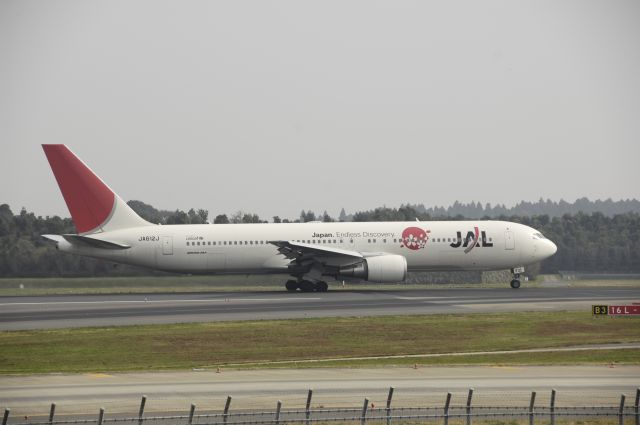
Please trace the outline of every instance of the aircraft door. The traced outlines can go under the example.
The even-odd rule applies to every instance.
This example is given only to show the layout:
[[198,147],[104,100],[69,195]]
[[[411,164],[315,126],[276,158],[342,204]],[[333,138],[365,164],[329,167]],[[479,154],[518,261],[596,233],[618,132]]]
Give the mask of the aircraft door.
[[505,249],[508,250],[514,250],[515,248],[515,240],[513,231],[509,230],[505,231]]
[[170,236],[163,236],[162,239],[162,251],[163,255],[173,255],[173,244],[172,237]]

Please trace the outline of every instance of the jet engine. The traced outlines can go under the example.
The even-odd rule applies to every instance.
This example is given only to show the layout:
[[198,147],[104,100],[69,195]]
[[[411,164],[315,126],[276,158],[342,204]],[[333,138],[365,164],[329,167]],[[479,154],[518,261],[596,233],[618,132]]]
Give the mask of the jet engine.
[[348,278],[357,278],[376,283],[393,283],[403,281],[407,275],[407,262],[405,257],[401,255],[393,255],[389,254],[365,258],[362,262],[352,265],[340,268],[337,276],[342,276]]

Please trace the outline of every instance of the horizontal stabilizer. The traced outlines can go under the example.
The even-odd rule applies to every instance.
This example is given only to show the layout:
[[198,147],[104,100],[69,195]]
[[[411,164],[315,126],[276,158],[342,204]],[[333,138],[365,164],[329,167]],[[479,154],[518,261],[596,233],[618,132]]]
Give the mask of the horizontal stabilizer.
[[130,249],[130,245],[127,245],[86,236],[71,234],[65,234],[63,235],[41,235],[46,239],[51,240],[58,243],[64,240],[72,244],[77,245],[79,244],[101,249],[116,250]]

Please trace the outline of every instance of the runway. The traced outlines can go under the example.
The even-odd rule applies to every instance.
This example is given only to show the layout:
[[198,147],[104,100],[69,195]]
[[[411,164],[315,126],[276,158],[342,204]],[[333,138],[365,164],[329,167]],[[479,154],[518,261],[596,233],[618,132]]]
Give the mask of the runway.
[[556,287],[552,288],[522,288],[518,290],[507,288],[464,288],[388,291],[336,291],[324,293],[252,292],[175,294],[94,295],[31,297],[0,297],[0,330],[10,330],[142,324],[157,324],[240,320],[287,319],[318,317],[495,312],[573,310],[590,311],[592,304],[629,304],[640,301],[639,288],[617,287],[584,288]]
[[8,376],[0,377],[0,407],[10,407],[13,417],[45,415],[51,402],[55,402],[57,415],[96,414],[100,407],[105,407],[107,414],[124,413],[135,415],[142,395],[147,395],[147,413],[175,411],[186,414],[191,403],[195,403],[200,411],[221,411],[228,394],[233,397],[232,409],[273,409],[280,399],[285,409],[304,408],[308,388],[314,390],[313,407],[360,407],[365,396],[378,406],[384,406],[389,386],[395,386],[394,406],[441,406],[448,391],[454,394],[452,403],[464,404],[468,388],[474,387],[474,405],[527,406],[531,391],[538,391],[538,405],[547,405],[551,389],[558,390],[557,402],[561,405],[616,405],[622,392],[631,400],[639,383],[640,366],[537,366],[515,367],[475,367],[445,367],[409,368],[268,370],[184,372],[64,375]]

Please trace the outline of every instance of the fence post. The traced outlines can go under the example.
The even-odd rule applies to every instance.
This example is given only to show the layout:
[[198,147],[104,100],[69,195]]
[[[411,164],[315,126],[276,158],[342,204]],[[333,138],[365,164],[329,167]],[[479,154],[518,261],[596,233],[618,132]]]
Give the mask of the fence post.
[[228,396],[226,401],[224,410],[223,415],[223,424],[226,424],[228,419],[230,405],[232,398],[231,396]]
[[555,406],[556,390],[552,389],[551,393],[550,406],[550,425],[555,425]]
[[7,424],[10,413],[10,409],[9,408],[5,408],[5,410],[3,418],[2,425],[6,425]]
[[143,395],[141,399],[138,418],[138,425],[142,425],[143,421],[143,417],[146,401],[146,395]]
[[394,391],[394,387],[390,387],[389,390],[386,405],[387,425],[391,425],[391,405]]
[[282,405],[282,401],[278,400],[277,405],[275,420],[275,425],[279,425],[281,409]]
[[101,407],[99,411],[98,422],[97,420],[97,425],[103,425],[103,422],[105,409]]
[[306,421],[306,425],[310,425],[310,414],[311,414],[310,410],[313,391],[314,390],[310,389],[309,388],[306,402],[305,417]]
[[191,425],[193,420],[194,415],[196,407],[196,405],[195,404],[191,404],[189,416],[188,421],[188,425]]
[[619,422],[618,420],[619,425],[624,425],[624,408],[626,395],[622,394],[620,400],[619,413],[618,418],[619,416]]
[[361,417],[361,425],[365,425],[366,423],[366,416],[368,408],[369,401],[366,397],[364,400]]
[[640,388],[637,388],[636,393],[634,408],[635,414],[635,425],[640,425],[640,417],[639,413],[640,413],[639,409],[640,399]]
[[448,425],[449,415],[449,408],[452,394],[449,391],[447,394],[444,410],[444,424],[447,425]]
[[466,423],[467,425],[471,425],[472,423],[471,411],[472,409],[472,398],[474,390],[473,388],[469,388],[466,406]]
[[534,409],[536,396],[536,392],[532,391],[530,400],[529,411],[529,425],[534,425],[535,416]]
[[50,411],[49,415],[48,424],[51,425],[52,425],[55,413],[56,404],[55,403],[51,403]]

